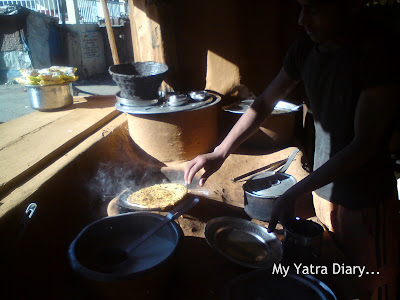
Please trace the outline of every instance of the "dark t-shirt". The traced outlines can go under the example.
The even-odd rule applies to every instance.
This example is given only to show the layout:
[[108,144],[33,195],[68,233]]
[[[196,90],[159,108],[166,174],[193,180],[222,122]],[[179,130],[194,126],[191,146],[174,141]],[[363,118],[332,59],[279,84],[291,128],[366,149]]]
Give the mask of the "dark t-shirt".
[[[315,143],[314,170],[320,167],[330,158],[349,144],[354,136],[354,119],[357,102],[362,90],[398,80],[399,76],[395,66],[395,58],[393,49],[384,37],[374,34],[359,36],[356,40],[337,50],[330,52],[321,52],[308,36],[304,33],[290,48],[285,58],[283,66],[287,74],[294,79],[303,81],[314,118],[316,138]],[[317,190],[317,195],[334,203],[340,204],[347,208],[356,209],[369,206],[391,195],[395,187],[395,180],[387,145],[383,145],[367,164],[351,173]],[[380,122],[379,111],[376,111],[376,118],[370,122]],[[385,99],[382,99],[382,110],[385,110]]]

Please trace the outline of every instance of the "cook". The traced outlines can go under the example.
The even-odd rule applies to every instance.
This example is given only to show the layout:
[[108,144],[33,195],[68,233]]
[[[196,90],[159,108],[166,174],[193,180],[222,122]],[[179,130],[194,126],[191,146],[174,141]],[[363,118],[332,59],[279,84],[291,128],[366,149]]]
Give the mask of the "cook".
[[[315,212],[353,265],[365,266],[367,270],[379,272],[379,275],[361,277],[356,281],[358,299],[397,299],[397,282],[399,274],[399,238],[395,232],[399,225],[399,203],[397,199],[396,186],[388,148],[390,135],[399,107],[400,96],[398,51],[390,40],[397,40],[362,19],[362,0],[298,0],[301,10],[298,22],[305,31],[290,48],[284,60],[282,68],[270,84],[242,116],[219,146],[211,153],[201,155],[188,162],[185,169],[185,181],[190,184],[197,171],[204,169],[199,184],[203,185],[210,176],[219,169],[228,156],[244,141],[253,134],[272,111],[278,100],[284,98],[301,80],[304,84],[314,118],[316,135],[315,144],[314,171],[287,191],[275,202],[269,229],[273,231],[278,221],[285,225],[292,217],[291,212],[297,199],[304,194],[313,192]],[[341,299],[350,298],[342,294]]]

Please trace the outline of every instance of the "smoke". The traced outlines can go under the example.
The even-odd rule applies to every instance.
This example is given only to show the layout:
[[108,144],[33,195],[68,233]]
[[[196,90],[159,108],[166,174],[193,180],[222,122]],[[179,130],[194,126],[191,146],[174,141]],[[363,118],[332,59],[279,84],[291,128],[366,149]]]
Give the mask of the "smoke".
[[168,180],[160,171],[160,169],[146,169],[126,163],[100,163],[95,175],[88,181],[88,189],[91,194],[103,202],[111,200],[120,194],[125,190],[135,191],[145,186],[168,181]]
[[89,190],[92,195],[96,195],[96,198],[100,198],[103,202],[111,199],[115,197],[119,194],[126,189],[136,189],[136,175],[137,171],[132,166],[125,164],[117,165],[109,163],[100,163],[97,171],[94,177],[89,180],[88,187]]

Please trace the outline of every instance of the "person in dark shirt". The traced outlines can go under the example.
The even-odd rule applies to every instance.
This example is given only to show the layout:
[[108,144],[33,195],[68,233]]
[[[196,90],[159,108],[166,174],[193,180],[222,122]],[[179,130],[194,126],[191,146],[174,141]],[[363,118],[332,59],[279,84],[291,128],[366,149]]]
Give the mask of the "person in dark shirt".
[[187,163],[185,170],[185,182],[190,183],[197,172],[204,168],[199,184],[203,185],[207,178],[217,171],[228,156],[245,140],[254,133],[273,110],[278,100],[284,98],[299,82],[303,82],[314,118],[316,135],[315,144],[314,171],[287,191],[275,203],[268,230],[273,231],[278,221],[285,225],[293,216],[294,204],[302,195],[313,192],[316,215],[330,232],[351,263],[379,273],[376,277],[359,278],[359,299],[397,299],[397,285],[399,266],[399,239],[395,231],[399,225],[399,203],[397,199],[396,184],[388,149],[389,141],[399,107],[400,98],[399,79],[400,69],[396,55],[395,47],[385,35],[368,29],[360,18],[361,1],[327,0],[298,0],[301,10],[298,22],[306,31],[289,49],[280,72],[235,125],[219,146],[211,153],[201,155]]

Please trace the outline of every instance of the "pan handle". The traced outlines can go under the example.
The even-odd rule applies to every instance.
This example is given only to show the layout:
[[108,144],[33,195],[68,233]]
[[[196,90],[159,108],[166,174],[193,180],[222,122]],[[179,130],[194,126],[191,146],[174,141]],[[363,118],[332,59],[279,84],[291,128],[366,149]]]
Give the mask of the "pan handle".
[[291,155],[287,160],[286,162],[277,172],[281,173],[285,173],[287,169],[288,169],[290,165],[293,161],[295,157],[299,151],[299,150],[300,149],[296,148]]

